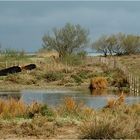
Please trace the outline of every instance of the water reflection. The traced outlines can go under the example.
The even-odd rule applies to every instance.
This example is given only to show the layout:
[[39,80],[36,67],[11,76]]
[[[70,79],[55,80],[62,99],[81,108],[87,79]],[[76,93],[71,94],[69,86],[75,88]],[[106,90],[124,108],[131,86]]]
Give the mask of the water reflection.
[[22,97],[21,96],[20,92],[0,92],[0,98],[4,99],[8,99],[12,98],[18,100]]
[[[116,98],[119,96],[111,94],[106,94],[109,92],[105,91],[104,90],[104,95],[103,93],[99,95],[99,94],[96,93],[90,94],[90,91],[83,92],[77,91],[65,91],[60,90],[54,91],[56,92],[49,90],[51,91],[26,91],[22,92],[22,94],[21,99],[28,104],[34,101],[36,101],[42,103],[46,103],[51,106],[57,106],[62,103],[64,98],[66,97],[70,97],[74,98],[77,102],[82,102],[88,106],[93,108],[97,108],[98,109],[104,107],[106,105],[108,98]],[[126,103],[131,104],[135,103],[139,103],[140,101],[140,97],[136,97],[130,96],[128,97],[126,97]],[[103,96],[100,96],[101,95]]]
[[[82,102],[86,105],[90,107],[98,109],[104,107],[107,103],[108,98],[117,98],[118,96],[114,94],[109,94],[112,93],[111,91],[103,90],[100,91],[94,90],[92,94],[91,95],[89,90],[83,91],[64,90],[60,90],[54,89],[52,90],[24,90],[20,92],[1,92],[0,94],[1,98],[5,99],[10,98],[20,99],[24,101],[25,103],[29,104],[35,101],[42,103],[47,104],[51,106],[57,106],[62,103],[64,98],[66,97],[70,97],[74,98],[77,102]],[[127,97],[126,97],[125,101],[127,104],[140,103],[140,97],[133,96],[129,96]]]
[[106,89],[102,89],[98,90],[96,89],[94,90],[90,90],[91,95],[97,96],[101,95],[99,96],[103,96],[109,94],[110,94],[108,90]]

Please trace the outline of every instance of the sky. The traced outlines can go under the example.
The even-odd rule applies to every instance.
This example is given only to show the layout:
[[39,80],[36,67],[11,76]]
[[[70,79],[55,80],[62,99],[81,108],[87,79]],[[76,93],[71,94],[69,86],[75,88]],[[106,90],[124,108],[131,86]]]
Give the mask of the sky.
[[90,36],[91,41],[98,39],[102,35],[106,35],[115,34],[119,32],[123,32],[123,33],[140,35],[140,1],[122,1],[124,2],[118,1],[60,1],[4,1],[0,1],[0,43],[3,48],[12,48],[20,50],[24,50],[30,52],[34,52],[42,47],[42,38],[45,33],[51,32],[52,28],[57,27],[59,28],[64,26],[68,22],[75,24],[79,24],[90,31]]

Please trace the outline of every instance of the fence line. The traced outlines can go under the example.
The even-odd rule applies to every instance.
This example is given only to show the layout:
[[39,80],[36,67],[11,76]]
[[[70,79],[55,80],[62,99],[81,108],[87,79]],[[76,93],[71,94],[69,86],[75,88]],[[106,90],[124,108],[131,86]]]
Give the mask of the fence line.
[[129,72],[128,68],[119,62],[118,58],[114,57],[99,57],[98,60],[98,62],[106,64],[109,68],[117,68],[123,72],[126,77],[130,87],[129,86],[130,91],[130,95],[131,94],[138,96],[140,95],[140,78],[139,76],[135,76],[133,73]]

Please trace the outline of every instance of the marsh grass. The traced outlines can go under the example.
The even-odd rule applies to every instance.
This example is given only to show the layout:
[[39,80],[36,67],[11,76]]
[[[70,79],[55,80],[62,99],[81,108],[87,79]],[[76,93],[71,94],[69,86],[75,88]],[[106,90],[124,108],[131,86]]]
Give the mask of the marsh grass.
[[108,86],[108,82],[106,78],[104,77],[96,77],[92,79],[91,78],[90,88],[93,89],[106,89]]
[[13,99],[12,98],[7,100],[0,99],[0,117],[5,119],[12,118],[20,117],[21,118],[32,118],[36,115],[39,114],[43,116],[48,116],[48,118],[50,117],[54,117],[55,115],[54,111],[46,105],[40,104],[36,102],[32,102],[32,104],[28,105],[27,105],[21,100],[19,100]]
[[32,75],[26,72],[21,72],[23,73],[11,74],[10,74],[4,78],[5,81],[9,81],[13,83],[27,85],[36,84],[37,82],[37,80],[35,76],[36,75]]
[[[88,139],[110,139],[115,138],[113,139],[120,138],[124,139],[127,138],[136,139],[140,138],[140,123],[139,119],[140,113],[140,104],[134,105],[129,106],[124,104],[124,96],[122,93],[115,101],[116,104],[113,104],[113,106],[104,108],[100,110],[94,110],[86,106],[82,102],[78,102],[70,97],[66,97],[61,105],[54,109],[51,108],[46,105],[41,104],[34,102],[29,105],[25,105],[25,103],[20,100],[8,99],[10,100],[0,100],[0,123],[1,131],[3,130],[5,133],[5,135],[10,134],[16,134],[16,136],[23,137],[30,136],[43,138],[47,138],[57,133],[57,127],[61,128],[65,126],[78,126],[78,132],[79,138]],[[18,124],[16,123],[12,124],[12,120],[18,118],[23,118],[30,121],[23,121]],[[1,120],[7,119],[11,125],[6,123],[4,126]],[[107,107],[108,105],[110,103],[107,103]]]
[[84,122],[80,127],[81,138],[86,139],[109,139],[132,138],[140,138],[140,134],[139,134],[138,130],[140,127],[140,123],[138,119],[133,116],[132,117],[128,116],[123,116],[119,114],[118,114],[115,116],[109,114],[105,115],[104,113],[104,116],[98,115],[97,114],[93,120],[88,122]]
[[12,99],[6,100],[2,100],[1,98],[0,103],[0,116],[3,118],[19,117],[24,117],[24,116],[26,113],[26,106],[20,99],[19,101]]
[[140,113],[140,104],[129,106],[125,105],[124,102],[125,97],[124,97],[123,93],[116,99],[112,99],[107,102],[107,106],[103,109],[100,111],[96,111],[92,120],[84,121],[83,122],[80,126],[79,128],[80,132],[80,138],[87,139],[118,139],[123,138],[121,139],[131,138],[135,139],[140,138],[140,122],[139,117]]
[[65,100],[64,101],[62,105],[58,108],[58,114],[63,117],[69,117],[77,119],[75,120],[80,120],[85,119],[85,120],[90,118],[93,117],[94,111],[93,109],[86,106],[81,102],[78,102],[71,97],[67,97],[63,99]]
[[125,97],[123,93],[122,91],[122,93],[117,99],[113,98],[108,99],[107,104],[105,107],[106,108],[112,108],[120,106],[118,105],[123,105],[125,102]]

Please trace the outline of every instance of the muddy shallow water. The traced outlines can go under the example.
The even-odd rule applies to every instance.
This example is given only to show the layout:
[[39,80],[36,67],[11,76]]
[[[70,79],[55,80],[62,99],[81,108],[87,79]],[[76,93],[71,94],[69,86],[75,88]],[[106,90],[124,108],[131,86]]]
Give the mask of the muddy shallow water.
[[[98,109],[104,107],[106,104],[108,99],[111,98],[115,98],[119,97],[115,94],[112,94],[112,92],[108,94],[101,94],[99,91],[99,94],[94,93],[92,94],[87,90],[83,91],[69,90],[51,89],[47,90],[23,90],[19,92],[0,92],[0,94],[1,98],[5,98],[6,99],[9,97],[11,97],[23,100],[25,103],[29,104],[34,101],[36,101],[42,103],[47,104],[50,106],[56,106],[62,103],[64,98],[67,97],[72,97],[78,102],[82,102],[88,106],[94,108]],[[126,96],[125,101],[127,104],[140,103],[140,95],[139,97],[135,96]]]

